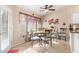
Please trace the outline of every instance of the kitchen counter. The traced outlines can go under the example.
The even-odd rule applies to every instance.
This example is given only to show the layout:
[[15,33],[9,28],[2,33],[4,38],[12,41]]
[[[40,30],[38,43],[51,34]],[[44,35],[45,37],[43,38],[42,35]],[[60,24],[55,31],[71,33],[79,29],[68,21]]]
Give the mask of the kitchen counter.
[[71,33],[79,33],[79,31],[71,31]]

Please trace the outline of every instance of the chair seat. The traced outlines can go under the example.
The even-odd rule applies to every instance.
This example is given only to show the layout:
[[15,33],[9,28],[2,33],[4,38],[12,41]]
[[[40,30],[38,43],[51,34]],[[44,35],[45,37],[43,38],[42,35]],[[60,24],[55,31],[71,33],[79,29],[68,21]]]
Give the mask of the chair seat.
[[61,36],[67,36],[65,35],[58,35]]
[[45,38],[43,37],[40,38],[43,40],[45,40]]
[[30,39],[32,40],[37,40],[41,39],[37,36],[35,36]]
[[47,37],[47,39],[43,37],[40,38],[43,40],[49,40]]

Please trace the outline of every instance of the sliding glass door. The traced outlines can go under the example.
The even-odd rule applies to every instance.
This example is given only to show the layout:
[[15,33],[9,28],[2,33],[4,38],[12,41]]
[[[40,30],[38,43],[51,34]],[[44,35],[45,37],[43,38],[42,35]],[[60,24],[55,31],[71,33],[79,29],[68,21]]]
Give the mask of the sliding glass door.
[[25,39],[25,41],[29,41],[29,35],[31,32],[32,31],[37,31],[39,27],[40,29],[41,27],[41,23],[40,19],[36,18],[32,16],[30,16],[26,14],[20,14],[20,26],[21,32],[20,30],[21,34],[21,37],[23,37],[23,34],[26,38],[22,39],[24,40]]
[[26,18],[26,19],[28,22],[28,27],[27,31],[30,33],[32,30],[36,31],[37,29],[37,23],[36,19],[30,18]]

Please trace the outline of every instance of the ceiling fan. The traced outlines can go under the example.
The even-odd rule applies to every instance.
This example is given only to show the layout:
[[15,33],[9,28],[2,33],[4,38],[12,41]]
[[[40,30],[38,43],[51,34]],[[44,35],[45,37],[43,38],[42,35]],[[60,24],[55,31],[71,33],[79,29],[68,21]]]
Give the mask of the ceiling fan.
[[42,7],[39,8],[43,10],[46,12],[51,11],[55,11],[55,9],[51,8],[54,6],[52,5],[45,5]]

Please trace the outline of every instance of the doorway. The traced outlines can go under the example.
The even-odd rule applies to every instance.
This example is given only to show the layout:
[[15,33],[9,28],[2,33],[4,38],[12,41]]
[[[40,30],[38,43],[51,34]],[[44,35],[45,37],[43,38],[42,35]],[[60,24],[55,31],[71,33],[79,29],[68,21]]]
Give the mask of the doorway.
[[0,6],[0,52],[4,52],[8,51],[11,47],[12,36],[12,32],[13,30],[12,29],[13,27],[12,22],[12,18],[11,13],[7,10],[7,6]]

